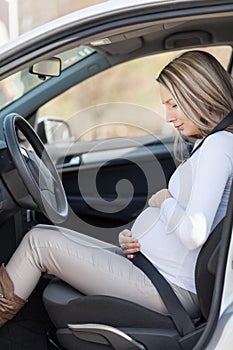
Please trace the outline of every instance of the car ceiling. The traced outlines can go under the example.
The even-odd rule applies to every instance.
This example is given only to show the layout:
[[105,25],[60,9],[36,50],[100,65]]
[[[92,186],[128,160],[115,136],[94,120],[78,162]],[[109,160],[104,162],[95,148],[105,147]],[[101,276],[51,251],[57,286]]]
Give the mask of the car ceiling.
[[[12,44],[4,51],[3,49],[0,55],[0,74],[2,77],[7,76],[7,71],[11,71],[18,66],[22,68],[40,59],[47,58],[57,54],[63,50],[71,48],[81,44],[85,44],[93,46],[98,51],[106,54],[111,57],[119,55],[129,55],[129,59],[139,57],[148,53],[192,47],[204,45],[227,44],[231,44],[233,40],[232,22],[233,14],[233,3],[223,4],[222,3],[214,6],[203,6],[203,1],[194,1],[193,3],[202,5],[201,7],[185,8],[181,8],[181,3],[179,0],[179,5],[170,3],[170,10],[162,11],[157,9],[149,14],[132,16],[131,12],[126,19],[126,13],[122,14],[122,20],[119,13],[117,19],[109,14],[104,24],[102,19],[98,22],[95,17],[95,20],[87,19],[85,26],[73,19],[73,23],[64,28],[64,24],[58,29],[55,36],[54,27],[51,33],[40,32],[28,41],[19,40],[18,44],[14,45]],[[103,38],[107,44],[101,45]]]
[[93,47],[98,51],[107,53],[109,55],[117,55],[134,54],[133,56],[139,56],[145,54],[145,53],[164,52],[164,50],[174,50],[184,48],[206,46],[224,44],[232,44],[233,38],[232,24],[233,20],[233,14],[220,18],[220,17],[207,18],[187,19],[176,21],[172,21],[164,23],[160,23],[153,25],[149,25],[144,28],[138,26],[134,29],[130,29],[124,28],[124,30],[115,34],[105,33],[105,35],[98,38],[87,44]]

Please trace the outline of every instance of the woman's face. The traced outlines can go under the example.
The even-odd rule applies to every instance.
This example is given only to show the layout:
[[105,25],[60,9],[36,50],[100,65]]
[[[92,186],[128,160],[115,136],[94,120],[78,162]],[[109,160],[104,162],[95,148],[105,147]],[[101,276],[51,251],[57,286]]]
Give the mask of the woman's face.
[[176,103],[168,89],[167,89],[162,85],[160,83],[160,91],[162,103],[165,107],[166,113],[166,121],[170,123],[173,123],[174,127],[184,135],[187,136],[193,136],[197,135],[201,132],[200,131],[197,127],[185,114]]

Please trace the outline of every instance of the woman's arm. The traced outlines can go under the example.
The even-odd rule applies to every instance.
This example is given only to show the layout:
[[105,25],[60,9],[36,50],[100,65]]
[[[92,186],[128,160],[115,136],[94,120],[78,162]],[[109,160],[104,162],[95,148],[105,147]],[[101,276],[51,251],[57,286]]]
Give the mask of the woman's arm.
[[[160,213],[161,217],[166,226],[167,234],[174,234],[178,235],[182,243],[190,250],[200,247],[206,240],[210,232],[218,209],[220,205],[225,209],[227,204],[222,201],[225,188],[229,180],[232,176],[233,162],[233,135],[226,132],[220,132],[207,138],[193,160],[194,173],[187,175],[183,173],[179,174],[180,184],[177,198],[168,198],[162,202]],[[183,206],[181,201],[182,193],[185,189],[185,186],[190,186],[191,181],[191,192],[189,196],[187,205]],[[182,172],[182,168],[179,170]]]

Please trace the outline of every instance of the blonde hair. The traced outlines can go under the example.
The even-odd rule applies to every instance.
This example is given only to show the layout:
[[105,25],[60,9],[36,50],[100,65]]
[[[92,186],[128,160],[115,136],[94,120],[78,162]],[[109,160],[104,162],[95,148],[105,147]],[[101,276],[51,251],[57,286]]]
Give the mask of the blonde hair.
[[[207,52],[196,50],[186,52],[172,61],[162,70],[157,79],[158,82],[168,89],[179,106],[187,116],[199,129],[202,136],[206,136],[220,120],[230,112],[233,108],[233,81],[230,75],[222,66],[216,58]],[[232,127],[228,130],[233,131]]]

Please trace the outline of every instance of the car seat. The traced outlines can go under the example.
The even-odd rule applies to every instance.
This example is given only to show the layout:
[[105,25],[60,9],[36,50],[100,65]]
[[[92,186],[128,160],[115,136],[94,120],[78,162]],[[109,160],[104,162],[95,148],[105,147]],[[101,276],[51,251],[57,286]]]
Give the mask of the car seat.
[[46,288],[43,295],[44,304],[52,322],[56,329],[56,337],[59,343],[60,349],[75,350],[110,350],[115,349],[119,350],[134,349],[148,350],[161,349],[172,350],[185,349],[192,349],[200,337],[205,327],[209,314],[214,286],[217,263],[223,223],[223,219],[213,231],[202,248],[199,254],[196,266],[195,275],[196,287],[202,315],[200,319],[192,320],[194,325],[194,330],[188,334],[182,334],[182,332],[178,331],[171,317],[159,314],[135,303],[114,297],[95,295],[88,296],[84,295],[61,280],[56,278],[52,279]]

